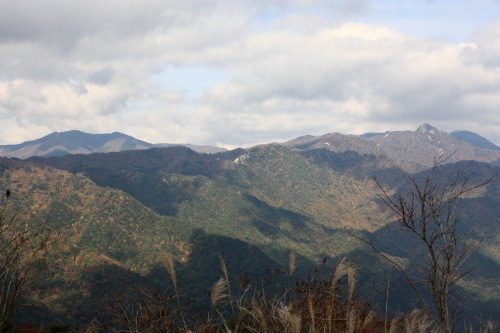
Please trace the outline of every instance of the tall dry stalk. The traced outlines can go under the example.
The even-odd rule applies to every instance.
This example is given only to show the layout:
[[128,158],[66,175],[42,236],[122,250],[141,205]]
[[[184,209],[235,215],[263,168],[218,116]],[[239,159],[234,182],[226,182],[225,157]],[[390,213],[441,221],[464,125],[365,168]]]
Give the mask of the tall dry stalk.
[[311,321],[311,332],[314,333],[316,332],[315,327],[315,313],[312,299],[310,295],[308,295],[307,303],[308,305],[308,309]]
[[[291,251],[289,255],[289,278],[288,287],[289,291],[291,291],[293,287],[292,284],[292,277],[294,272],[296,268],[296,253],[292,251]],[[291,297],[291,294],[288,296]]]
[[296,253],[294,252],[290,252],[289,259],[289,275],[290,279],[291,279],[294,272],[296,268]]
[[347,273],[348,283],[349,303],[352,303],[354,294],[356,279],[356,268],[351,264],[349,264],[348,267]]
[[332,282],[332,292],[336,289],[341,278],[347,274],[349,264],[348,263],[344,257],[338,264],[335,270],[334,276]]
[[225,280],[221,277],[213,286],[211,296],[211,308],[214,312],[216,304],[224,298],[229,296],[224,292],[227,290],[227,286]]
[[233,299],[231,291],[230,283],[228,273],[227,267],[225,262],[223,258],[219,252],[219,257],[221,266],[225,279],[227,287],[231,309],[233,317],[234,319],[235,315],[235,312]]
[[251,303],[251,307],[252,311],[251,312],[252,316],[256,319],[257,323],[259,323],[263,330],[261,331],[266,332],[267,330],[267,326],[266,319],[263,312],[261,308],[255,299],[252,299]]
[[355,329],[357,328],[358,322],[356,312],[354,308],[351,307],[347,309],[346,327],[347,326],[346,332],[349,333],[354,333]]
[[170,253],[166,253],[162,258],[163,263],[169,275],[174,286],[175,291],[177,291],[177,283],[175,271],[173,258],[171,254]]
[[[356,318],[350,318],[355,314],[353,310],[354,298],[354,294],[356,279],[356,269],[353,264],[348,262],[344,257],[337,266],[335,271],[334,276],[331,287],[331,291],[332,295],[335,295],[335,291],[338,286],[340,279],[346,276],[348,285],[348,293],[346,315],[345,319],[346,325],[348,329],[352,326],[353,322]],[[328,324],[329,324],[329,329],[331,329],[331,319]]]
[[283,332],[287,332],[289,327],[291,333],[299,333],[301,329],[301,318],[299,315],[291,313],[289,305],[286,305],[282,304],[280,308],[278,308],[277,312],[283,326]]
[[164,265],[167,270],[168,273],[174,286],[174,291],[176,295],[176,297],[184,327],[186,331],[188,330],[184,315],[184,312],[181,305],[177,285],[177,281],[175,272],[174,261],[172,255],[169,253],[165,253],[162,259]]
[[488,320],[484,322],[483,322],[480,327],[479,332],[484,333],[491,333],[495,332],[495,329],[499,327],[498,326],[493,320]]
[[327,305],[327,321],[328,331],[332,332],[333,326],[333,322],[332,322],[334,306],[335,302],[336,294],[336,290],[338,286],[340,280],[347,272],[347,267],[348,265],[344,257],[337,265],[334,274],[331,285],[330,292],[330,299]]
[[388,308],[389,300],[390,284],[391,266],[389,266],[388,279],[387,284],[386,299],[385,308],[384,327],[384,332],[387,333],[387,326]]
[[399,316],[396,317],[391,320],[391,321],[389,329],[389,333],[395,333],[397,330],[399,325],[402,320]]
[[370,310],[364,319],[360,329],[362,331],[366,331],[370,328],[368,327],[373,324],[375,320],[376,313],[374,310]]

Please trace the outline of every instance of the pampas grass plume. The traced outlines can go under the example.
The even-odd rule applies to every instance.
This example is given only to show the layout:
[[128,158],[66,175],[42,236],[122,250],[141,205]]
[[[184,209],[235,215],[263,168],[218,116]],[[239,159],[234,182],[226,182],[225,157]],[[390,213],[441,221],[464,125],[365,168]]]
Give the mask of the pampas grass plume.
[[177,287],[176,275],[175,274],[174,261],[172,256],[170,253],[166,253],[163,257],[162,260],[164,265],[167,270],[170,277],[173,283],[175,288]]
[[224,278],[220,278],[213,286],[211,296],[211,305],[213,309],[219,301],[228,296],[225,292],[227,289],[226,283]]

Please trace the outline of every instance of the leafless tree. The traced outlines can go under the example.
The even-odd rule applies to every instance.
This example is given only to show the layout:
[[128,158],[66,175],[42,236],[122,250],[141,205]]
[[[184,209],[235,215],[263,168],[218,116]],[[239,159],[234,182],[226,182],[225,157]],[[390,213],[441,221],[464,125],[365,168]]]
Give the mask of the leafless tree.
[[[376,248],[374,244],[351,233],[350,234],[366,243],[386,260],[398,268],[403,274],[416,293],[426,312],[436,326],[446,333],[451,332],[456,322],[459,309],[451,304],[451,300],[457,296],[452,290],[461,278],[470,273],[472,268],[464,265],[469,256],[480,247],[483,238],[474,235],[472,231],[466,232],[459,228],[460,215],[457,210],[457,200],[469,193],[494,182],[498,181],[496,174],[484,180],[477,182],[472,181],[474,175],[457,173],[451,176],[442,172],[440,166],[447,160],[441,158],[436,161],[429,175],[422,180],[409,176],[411,187],[407,193],[391,195],[379,181],[375,180],[383,193],[379,196],[383,201],[396,215],[401,230],[408,232],[417,238],[424,247],[427,254],[427,260],[424,266],[424,279],[419,281],[410,277],[409,273],[399,264]],[[432,298],[434,312],[422,296],[416,284],[424,283]]]
[[61,228],[50,227],[46,221],[33,223],[29,221],[24,221],[15,213],[9,213],[11,191],[7,190],[0,211],[0,332],[6,331],[10,325],[11,319],[21,306],[20,301],[37,281],[45,276],[47,255],[52,245],[60,240]]

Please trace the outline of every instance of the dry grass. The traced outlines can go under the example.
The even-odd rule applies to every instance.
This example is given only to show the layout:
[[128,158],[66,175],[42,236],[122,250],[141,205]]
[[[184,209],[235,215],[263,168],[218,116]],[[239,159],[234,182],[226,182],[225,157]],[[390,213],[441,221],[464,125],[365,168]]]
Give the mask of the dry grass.
[[174,265],[174,261],[172,256],[170,253],[166,253],[162,258],[162,261],[165,268],[166,268],[172,282],[174,286],[174,288],[177,288],[177,283]]
[[[139,304],[124,305],[117,301],[111,308],[113,320],[106,325],[94,324],[98,329],[113,332],[184,332],[201,333],[208,332],[241,333],[245,332],[272,333],[321,333],[325,332],[340,333],[414,333],[439,332],[423,311],[416,310],[405,316],[394,318],[387,325],[383,314],[377,312],[357,296],[355,290],[356,268],[346,260],[342,260],[337,266],[330,279],[319,277],[321,269],[317,269],[307,279],[295,283],[295,287],[273,292],[272,297],[268,297],[256,281],[245,280],[242,284],[245,289],[243,296],[233,300],[229,287],[229,275],[223,259],[220,260],[224,276],[214,283],[210,296],[210,308],[206,313],[202,311],[194,312],[188,297],[183,297],[177,292],[174,267],[172,257],[167,255],[162,259],[174,286],[175,296],[163,296],[150,292],[142,292]],[[487,321],[479,332],[490,333],[494,332],[495,324]],[[293,271],[295,259],[290,256],[290,270]]]
[[227,285],[226,281],[222,278],[220,278],[213,286],[211,294],[211,308],[213,312],[216,308],[218,302],[219,303],[223,298],[228,297],[228,294],[224,294],[227,290]]

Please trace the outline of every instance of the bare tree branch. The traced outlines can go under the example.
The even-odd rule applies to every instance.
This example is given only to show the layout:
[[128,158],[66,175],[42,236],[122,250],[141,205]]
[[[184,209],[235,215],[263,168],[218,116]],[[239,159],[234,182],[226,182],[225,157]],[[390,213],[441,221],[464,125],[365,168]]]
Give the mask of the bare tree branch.
[[370,246],[373,250],[387,261],[398,268],[412,287],[430,319],[445,332],[450,333],[455,324],[458,309],[450,307],[450,301],[457,296],[454,292],[453,288],[458,281],[466,275],[471,272],[472,268],[463,268],[464,264],[471,254],[481,246],[483,238],[479,237],[474,237],[472,231],[464,234],[459,231],[458,227],[460,220],[456,208],[457,201],[465,195],[477,189],[498,181],[497,174],[475,183],[471,183],[473,174],[467,174],[463,175],[459,172],[452,176],[441,174],[440,166],[449,159],[451,156],[437,158],[429,174],[423,181],[412,176],[408,176],[410,188],[406,194],[398,194],[390,195],[381,183],[375,178],[374,179],[381,191],[379,197],[383,202],[395,215],[401,229],[414,235],[420,242],[427,252],[427,262],[425,269],[424,279],[433,301],[437,316],[433,315],[418,289],[416,285],[416,280],[410,277],[403,267],[376,248],[374,244],[354,234],[346,229],[350,235]]

